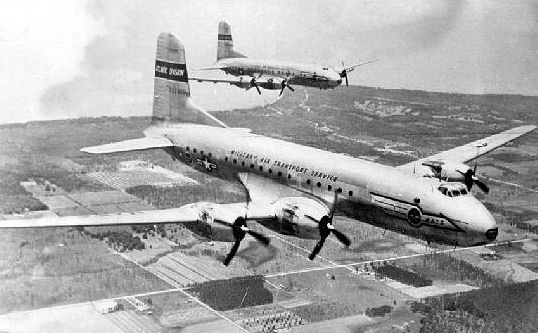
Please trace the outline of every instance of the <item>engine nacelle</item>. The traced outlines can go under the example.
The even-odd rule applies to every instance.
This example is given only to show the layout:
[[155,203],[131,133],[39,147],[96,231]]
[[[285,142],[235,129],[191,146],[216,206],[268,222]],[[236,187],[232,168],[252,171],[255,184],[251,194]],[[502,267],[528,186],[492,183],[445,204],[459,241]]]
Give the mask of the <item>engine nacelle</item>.
[[465,183],[465,175],[472,169],[468,166],[462,163],[447,162],[441,161],[424,161],[421,165],[428,167],[428,172],[424,176],[434,177],[444,181]]
[[267,90],[280,90],[282,87],[282,83],[280,82],[276,82],[276,81],[272,79],[269,79],[265,82],[259,82],[258,85],[263,88]]
[[279,233],[292,235],[300,238],[315,239],[319,239],[320,235],[319,228],[319,222],[323,216],[329,215],[329,209],[323,204],[310,198],[300,197],[288,197],[279,200],[273,204],[275,208],[276,223],[273,222],[272,225],[264,224],[267,227]]
[[233,231],[227,224],[232,225],[237,219],[244,218],[245,212],[244,204],[229,204],[225,205],[206,202],[201,202],[194,204],[198,214],[198,224],[192,228],[195,233],[199,233],[214,240],[225,241],[233,241]]

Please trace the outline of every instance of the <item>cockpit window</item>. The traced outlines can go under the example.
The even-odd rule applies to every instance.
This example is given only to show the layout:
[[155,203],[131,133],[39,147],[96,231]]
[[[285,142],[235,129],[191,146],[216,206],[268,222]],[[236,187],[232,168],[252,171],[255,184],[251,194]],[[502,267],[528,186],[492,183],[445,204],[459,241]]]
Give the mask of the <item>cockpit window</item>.
[[438,190],[444,195],[450,197],[456,197],[462,195],[466,195],[469,193],[468,192],[464,185],[459,183],[448,183],[438,187]]
[[328,70],[328,67],[323,67],[323,70]]

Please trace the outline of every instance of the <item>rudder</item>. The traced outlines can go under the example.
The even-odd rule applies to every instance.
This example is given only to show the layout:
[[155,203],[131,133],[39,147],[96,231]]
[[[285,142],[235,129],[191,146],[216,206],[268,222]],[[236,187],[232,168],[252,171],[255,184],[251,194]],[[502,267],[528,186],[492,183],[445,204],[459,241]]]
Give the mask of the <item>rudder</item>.
[[231,26],[227,22],[221,21],[218,28],[218,42],[217,57],[217,61],[222,59],[231,58],[245,58],[246,56],[240,53],[233,50],[233,42],[231,30]]
[[153,111],[152,122],[159,122],[190,123],[196,123],[222,127],[227,127],[226,125],[205,111],[195,106],[192,102],[190,96],[190,89],[186,64],[185,49],[181,42],[173,34],[167,33],[161,33],[158,38],[155,66]]

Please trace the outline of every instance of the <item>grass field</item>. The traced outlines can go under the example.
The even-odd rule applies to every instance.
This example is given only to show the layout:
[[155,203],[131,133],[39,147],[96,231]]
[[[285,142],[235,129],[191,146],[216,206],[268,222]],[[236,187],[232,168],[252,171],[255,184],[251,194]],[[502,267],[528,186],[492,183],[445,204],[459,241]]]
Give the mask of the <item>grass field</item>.
[[49,229],[5,230],[0,234],[0,285],[0,313],[86,301],[171,288],[151,274],[112,252],[103,243],[82,235],[79,231],[62,228],[53,228]]

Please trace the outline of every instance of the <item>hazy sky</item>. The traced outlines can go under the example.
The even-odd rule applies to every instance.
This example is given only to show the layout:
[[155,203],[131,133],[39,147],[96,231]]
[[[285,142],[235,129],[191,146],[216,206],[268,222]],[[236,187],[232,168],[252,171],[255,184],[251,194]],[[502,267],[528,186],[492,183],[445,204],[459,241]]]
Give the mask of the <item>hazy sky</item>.
[[[215,61],[217,25],[220,20],[227,20],[232,26],[235,48],[251,57],[338,65],[343,59],[347,64],[379,57],[379,62],[361,68],[350,74],[351,83],[371,86],[477,93],[514,93],[538,95],[538,0],[520,0],[312,1],[209,1],[195,0],[191,1],[35,0],[0,0],[0,104],[2,108],[0,123],[83,116],[116,115],[149,115],[151,111],[153,76],[156,37],[162,30],[176,34],[186,46],[188,66],[192,68],[211,65]],[[208,109],[229,108],[257,103],[260,99],[255,91],[244,92],[236,87],[207,84],[193,84],[193,100]],[[275,99],[276,92],[263,91],[265,100]]]

